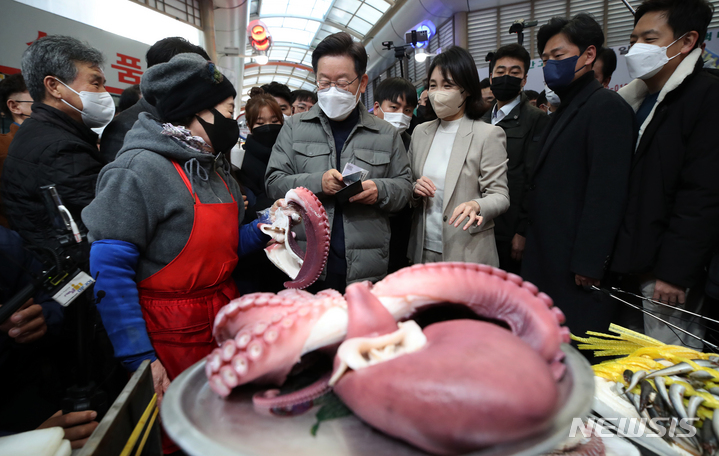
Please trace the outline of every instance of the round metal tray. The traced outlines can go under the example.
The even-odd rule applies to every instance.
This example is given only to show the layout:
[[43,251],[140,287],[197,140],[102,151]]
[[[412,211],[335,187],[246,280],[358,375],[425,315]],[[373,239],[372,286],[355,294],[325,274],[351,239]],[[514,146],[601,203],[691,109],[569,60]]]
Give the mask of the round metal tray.
[[[322,422],[315,438],[309,432],[315,421],[317,407],[302,415],[291,417],[268,416],[257,413],[253,408],[251,396],[258,389],[237,388],[228,399],[222,399],[210,390],[204,371],[204,361],[200,361],[185,371],[172,382],[163,399],[161,410],[162,422],[170,437],[190,456],[284,456],[290,454],[294,456],[348,456],[352,455],[399,456],[424,455],[427,454],[403,442],[387,436],[365,424],[354,416]],[[552,426],[544,433],[525,440],[472,452],[470,456],[527,456],[541,454],[550,451],[567,438],[573,417],[584,418],[590,411],[594,389],[594,375],[589,364],[577,350],[565,344],[562,348],[566,355],[567,372],[558,385],[560,393],[560,408],[553,419]]]

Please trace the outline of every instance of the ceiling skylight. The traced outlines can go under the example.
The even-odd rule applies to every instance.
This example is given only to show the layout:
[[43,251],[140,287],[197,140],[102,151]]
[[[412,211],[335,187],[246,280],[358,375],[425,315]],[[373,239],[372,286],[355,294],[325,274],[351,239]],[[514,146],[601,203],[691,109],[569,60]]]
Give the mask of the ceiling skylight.
[[261,4],[260,13],[261,18],[277,16],[291,16],[309,18],[315,19],[320,21],[324,19],[327,12],[332,4],[332,0],[305,0],[301,1],[293,0],[263,0]]
[[315,35],[321,24],[319,21],[290,17],[270,17],[266,18],[262,17],[261,19],[267,26],[272,37],[274,43],[294,43],[309,46],[313,40]]

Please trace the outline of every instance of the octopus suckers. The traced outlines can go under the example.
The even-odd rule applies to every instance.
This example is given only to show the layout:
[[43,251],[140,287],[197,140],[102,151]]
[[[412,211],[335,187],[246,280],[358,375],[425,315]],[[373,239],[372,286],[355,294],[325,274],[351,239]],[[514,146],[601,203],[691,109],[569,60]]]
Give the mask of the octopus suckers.
[[254,341],[249,345],[247,350],[248,354],[251,359],[255,360],[260,358],[263,352],[263,348],[262,344],[258,341]]

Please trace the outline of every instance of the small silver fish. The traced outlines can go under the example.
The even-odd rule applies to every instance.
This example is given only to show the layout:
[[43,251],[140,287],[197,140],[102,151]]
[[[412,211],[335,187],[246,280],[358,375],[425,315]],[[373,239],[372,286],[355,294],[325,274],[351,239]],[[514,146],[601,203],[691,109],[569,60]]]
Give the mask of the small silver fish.
[[689,373],[694,371],[694,368],[686,362],[682,362],[672,366],[668,367],[660,370],[649,373],[646,377],[646,379],[650,379],[659,376],[681,375]]
[[670,386],[669,393],[670,400],[673,407],[676,413],[680,418],[684,419],[688,418],[686,409],[685,409],[682,401],[684,393],[686,389],[682,384],[675,383]]
[[688,404],[687,409],[687,415],[689,419],[697,418],[697,413],[698,407],[706,400],[702,397],[697,395],[691,397]]
[[645,410],[648,404],[654,402],[657,395],[657,393],[654,388],[649,382],[645,380],[641,380],[639,383],[641,388],[640,397],[640,411]]
[[630,391],[642,380],[646,378],[648,373],[647,372],[643,370],[639,370],[632,375],[631,381],[626,390]]
[[698,359],[693,359],[692,361],[702,367],[715,369],[715,368],[719,367],[719,365],[715,362],[710,360]]
[[657,390],[660,396],[663,400],[665,405],[667,406],[667,410],[670,414],[674,414],[673,407],[672,407],[666,387],[665,378],[660,376],[654,378],[654,382]]
[[712,419],[708,418],[704,420],[704,424],[701,430],[700,435],[700,439],[702,443],[703,454],[710,455],[714,455],[719,447],[719,443],[713,429],[714,427]]
[[688,374],[689,377],[696,380],[705,381],[714,379],[716,377],[709,372],[701,370],[697,370]]

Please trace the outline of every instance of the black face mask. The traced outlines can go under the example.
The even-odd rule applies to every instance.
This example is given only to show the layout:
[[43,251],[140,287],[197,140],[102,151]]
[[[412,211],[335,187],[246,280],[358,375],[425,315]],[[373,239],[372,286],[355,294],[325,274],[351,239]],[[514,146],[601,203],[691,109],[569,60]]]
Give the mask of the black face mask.
[[522,78],[515,77],[507,75],[497,77],[493,77],[490,88],[496,99],[503,102],[509,101],[517,97],[521,90],[521,86]]
[[435,115],[431,112],[427,106],[419,105],[417,108],[417,117],[420,123],[422,123],[427,121],[436,119],[436,115]]
[[227,118],[221,114],[214,108],[210,109],[214,117],[214,124],[210,124],[197,115],[195,116],[204,129],[213,148],[217,153],[228,152],[236,145],[239,139],[239,124],[232,118]]
[[255,140],[266,147],[271,148],[275,143],[277,139],[279,133],[283,125],[277,124],[265,124],[265,125],[254,127],[251,133]]

